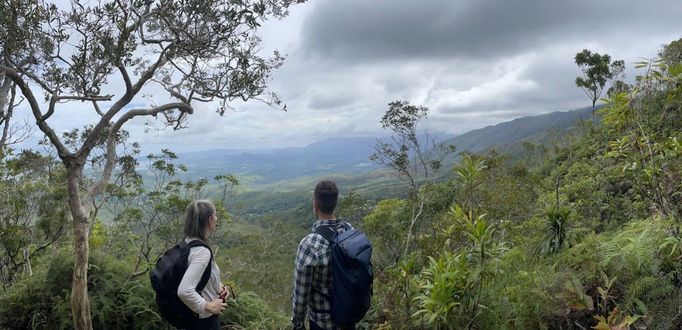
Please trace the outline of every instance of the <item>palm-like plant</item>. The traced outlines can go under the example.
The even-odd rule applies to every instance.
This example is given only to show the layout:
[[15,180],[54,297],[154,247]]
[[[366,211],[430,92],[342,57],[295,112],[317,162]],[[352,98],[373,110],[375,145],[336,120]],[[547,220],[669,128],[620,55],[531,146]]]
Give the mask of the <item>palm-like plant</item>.
[[480,159],[473,158],[468,154],[463,154],[460,164],[452,168],[455,183],[460,187],[463,194],[462,203],[468,210],[472,210],[474,208],[475,192],[476,188],[482,183],[482,171],[487,168],[484,161]]
[[545,216],[546,222],[545,230],[544,249],[547,254],[552,254],[558,252],[564,247],[568,245],[568,240],[567,238],[569,229],[568,226],[568,221],[570,214],[570,210],[562,207],[555,207],[546,212]]
[[453,254],[446,251],[437,259],[429,256],[429,265],[422,270],[419,288],[422,290],[422,294],[413,299],[419,302],[420,308],[412,317],[425,317],[428,324],[437,329],[452,329],[461,328],[472,321],[467,319],[468,311],[471,307],[472,300],[470,296],[475,289],[475,283],[472,279],[472,270],[468,267],[466,255],[462,254]]
[[452,171],[455,175],[455,180],[463,186],[475,186],[478,182],[478,180],[482,171],[487,168],[483,160],[479,159],[472,158],[469,154],[463,154],[460,164],[454,167]]

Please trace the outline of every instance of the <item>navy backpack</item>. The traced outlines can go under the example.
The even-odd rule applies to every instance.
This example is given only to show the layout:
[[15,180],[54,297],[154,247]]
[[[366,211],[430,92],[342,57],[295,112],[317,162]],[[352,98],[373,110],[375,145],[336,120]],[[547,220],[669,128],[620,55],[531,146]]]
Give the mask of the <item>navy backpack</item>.
[[351,229],[350,225],[344,222],[342,225],[347,229],[340,234],[335,230],[335,226],[323,225],[317,227],[314,232],[320,235],[330,242],[331,256],[330,263],[332,280],[332,284],[330,301],[331,305],[331,316],[335,325],[346,326],[355,324],[361,320],[369,309],[372,292],[373,274],[371,262],[372,247],[364,232],[360,230]]

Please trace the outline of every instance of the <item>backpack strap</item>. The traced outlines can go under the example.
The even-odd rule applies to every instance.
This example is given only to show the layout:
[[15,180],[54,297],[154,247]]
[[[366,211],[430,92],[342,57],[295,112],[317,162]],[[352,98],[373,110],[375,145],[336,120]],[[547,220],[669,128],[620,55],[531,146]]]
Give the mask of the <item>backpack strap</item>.
[[347,230],[353,227],[349,223],[345,221],[339,220],[339,222],[335,224],[329,224],[321,225],[315,228],[313,232],[322,236],[331,243],[335,239],[338,234],[337,228],[343,227]]
[[209,251],[211,256],[208,264],[202,275],[201,279],[195,289],[199,294],[204,289],[207,284],[211,274],[211,265],[213,261],[213,257],[212,250],[209,245],[205,242],[201,240],[197,239],[187,243],[189,249],[200,246],[206,247]]
[[314,231],[314,233],[318,234],[325,238],[327,241],[331,243],[336,238],[337,234],[336,229],[335,231],[335,226],[329,225],[321,225],[317,227],[316,227]]
[[[324,224],[326,225],[321,225],[315,228],[313,232],[320,235],[328,241],[330,247],[338,235],[337,228],[339,224]],[[325,310],[317,309],[311,305],[310,308],[314,313],[329,313],[331,310]],[[332,298],[330,294],[324,294],[318,291],[318,293],[324,297],[330,302]]]
[[350,230],[355,228],[349,223],[350,222],[345,221],[341,221],[342,226],[346,229],[344,230]]

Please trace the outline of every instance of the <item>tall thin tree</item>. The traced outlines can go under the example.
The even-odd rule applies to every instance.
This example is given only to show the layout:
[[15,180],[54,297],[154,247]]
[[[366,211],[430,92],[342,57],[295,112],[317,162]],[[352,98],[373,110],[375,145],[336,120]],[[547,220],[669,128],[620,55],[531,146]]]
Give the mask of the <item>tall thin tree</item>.
[[404,258],[407,258],[415,226],[423,214],[426,196],[421,189],[424,183],[434,182],[436,175],[440,169],[444,158],[448,153],[454,152],[454,147],[443,143],[437,143],[425,132],[423,139],[419,137],[418,125],[422,119],[427,117],[429,109],[423,106],[412,105],[405,101],[395,101],[390,103],[388,109],[381,119],[381,124],[384,129],[388,130],[392,133],[390,142],[377,141],[374,154],[370,155],[370,160],[377,164],[391,169],[397,177],[408,186],[408,198],[412,207],[410,222],[404,248]]
[[595,116],[596,103],[599,99],[605,86],[609,80],[623,72],[625,63],[621,60],[611,62],[611,57],[607,54],[602,55],[585,49],[576,54],[574,59],[582,73],[582,77],[576,77],[575,82],[577,87],[581,88],[590,99],[592,103],[592,115],[593,121]]

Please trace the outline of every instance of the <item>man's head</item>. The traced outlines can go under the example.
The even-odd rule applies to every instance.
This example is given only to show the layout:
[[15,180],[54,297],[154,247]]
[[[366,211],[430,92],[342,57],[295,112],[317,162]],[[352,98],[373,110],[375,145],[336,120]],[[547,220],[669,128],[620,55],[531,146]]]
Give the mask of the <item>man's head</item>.
[[321,215],[325,215],[329,216],[333,215],[334,210],[337,204],[338,196],[338,190],[334,182],[330,180],[323,180],[318,183],[315,188],[314,193],[314,200],[313,202],[315,214],[319,217]]

